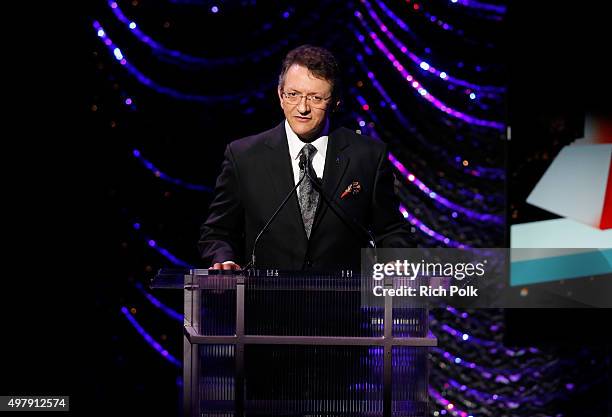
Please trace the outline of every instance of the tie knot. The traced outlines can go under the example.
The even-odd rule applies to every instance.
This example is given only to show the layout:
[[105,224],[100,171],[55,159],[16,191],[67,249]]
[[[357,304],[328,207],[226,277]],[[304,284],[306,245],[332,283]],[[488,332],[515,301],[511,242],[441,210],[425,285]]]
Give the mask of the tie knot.
[[302,148],[301,153],[306,157],[309,162],[311,162],[314,155],[317,151],[316,147],[315,147],[311,144],[307,144]]

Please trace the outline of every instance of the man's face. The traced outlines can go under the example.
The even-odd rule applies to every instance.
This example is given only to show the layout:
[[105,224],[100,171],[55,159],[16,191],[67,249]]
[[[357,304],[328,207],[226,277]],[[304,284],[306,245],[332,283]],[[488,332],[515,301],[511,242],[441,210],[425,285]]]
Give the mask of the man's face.
[[331,96],[332,86],[330,82],[321,78],[317,78],[306,68],[297,64],[293,64],[288,70],[285,75],[284,86],[278,88],[278,93],[281,107],[288,122],[293,131],[303,140],[307,141],[316,139],[324,127],[330,110],[332,105],[331,100],[327,100],[313,107],[312,103],[304,97],[296,104],[290,104],[283,97],[283,92],[288,93],[296,93],[299,95],[310,95],[328,99]]

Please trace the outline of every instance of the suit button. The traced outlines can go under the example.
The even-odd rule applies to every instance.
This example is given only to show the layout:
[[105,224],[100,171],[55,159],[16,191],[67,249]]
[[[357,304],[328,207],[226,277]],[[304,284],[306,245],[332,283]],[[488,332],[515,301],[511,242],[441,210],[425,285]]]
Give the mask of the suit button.
[[311,260],[306,260],[305,262],[305,266],[308,268],[312,267],[312,263],[313,264]]

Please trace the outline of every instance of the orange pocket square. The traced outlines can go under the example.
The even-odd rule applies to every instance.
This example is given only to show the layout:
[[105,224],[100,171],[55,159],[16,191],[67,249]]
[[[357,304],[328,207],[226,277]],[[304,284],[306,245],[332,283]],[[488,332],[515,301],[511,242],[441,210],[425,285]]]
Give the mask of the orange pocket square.
[[359,182],[357,181],[353,181],[342,193],[340,197],[342,199],[350,195],[357,195],[361,190],[361,186]]

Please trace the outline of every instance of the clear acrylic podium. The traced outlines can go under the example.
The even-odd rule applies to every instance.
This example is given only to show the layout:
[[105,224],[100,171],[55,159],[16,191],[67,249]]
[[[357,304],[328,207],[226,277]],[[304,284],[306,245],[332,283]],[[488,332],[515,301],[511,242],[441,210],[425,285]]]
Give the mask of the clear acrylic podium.
[[428,347],[436,345],[436,340],[429,330],[427,309],[393,305],[392,297],[385,297],[384,307],[362,307],[360,277],[347,270],[334,273],[282,272],[274,270],[252,270],[239,273],[196,269],[185,271],[160,271],[151,284],[151,288],[174,288],[184,290],[184,406],[183,415],[207,417],[254,416],[369,416],[428,417]]

